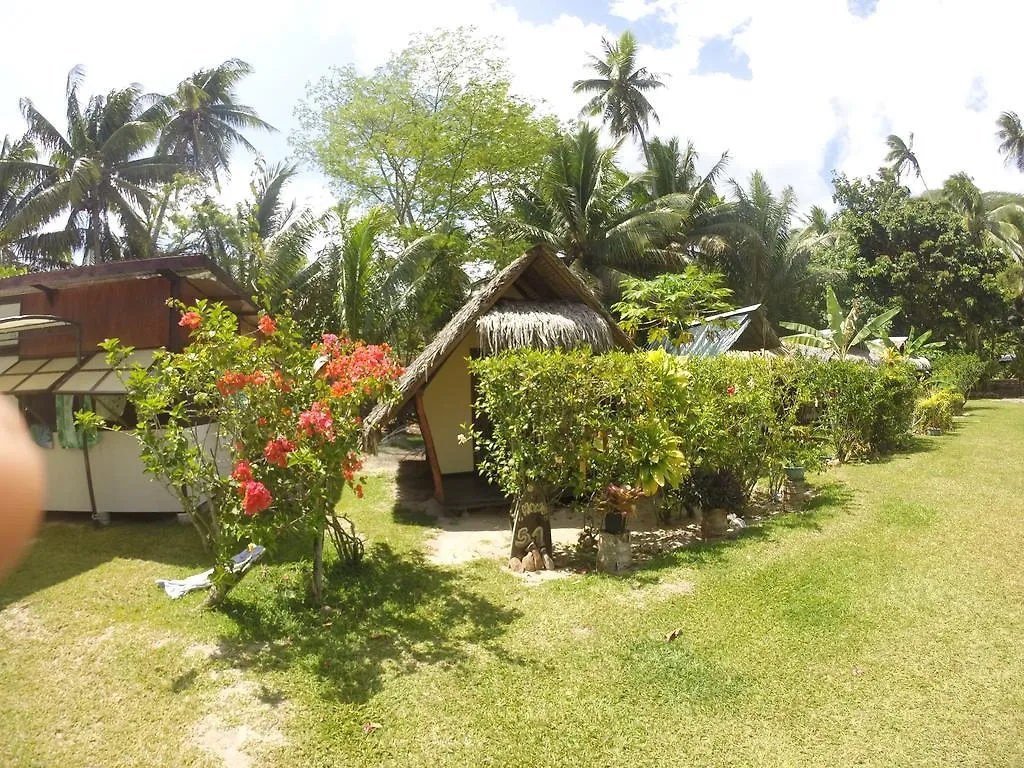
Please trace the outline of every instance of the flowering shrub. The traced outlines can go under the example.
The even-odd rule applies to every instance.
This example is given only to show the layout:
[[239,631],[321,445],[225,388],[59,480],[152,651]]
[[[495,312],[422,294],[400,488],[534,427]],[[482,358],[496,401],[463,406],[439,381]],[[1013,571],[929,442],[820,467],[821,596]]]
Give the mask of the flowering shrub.
[[[239,335],[237,318],[224,305],[200,301],[192,308],[172,301],[183,313],[178,324],[190,331],[190,344],[182,353],[158,352],[150,369],[133,369],[126,388],[138,414],[137,434],[147,470],[161,477],[188,512],[215,560],[213,599],[221,598],[234,583],[229,560],[241,543],[256,541],[273,551],[275,544],[294,534],[311,534],[315,541],[313,591],[319,601],[322,583],[322,546],[325,529],[333,538],[341,556],[357,560],[362,548],[349,521],[337,518],[334,510],[346,485],[361,497],[359,443],[362,409],[370,399],[389,397],[401,371],[386,346],[369,346],[331,335],[309,348],[289,317],[260,317],[256,334]],[[115,365],[132,350],[111,339],[103,345]]]

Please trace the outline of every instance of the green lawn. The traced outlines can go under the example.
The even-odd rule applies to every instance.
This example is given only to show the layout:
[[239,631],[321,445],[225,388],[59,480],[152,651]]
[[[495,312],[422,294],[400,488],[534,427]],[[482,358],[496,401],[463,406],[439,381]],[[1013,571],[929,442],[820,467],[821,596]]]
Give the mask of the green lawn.
[[[152,585],[152,578],[195,573],[205,562],[190,529],[170,524],[121,524],[102,531],[72,524],[48,526],[27,563],[0,588],[0,766],[462,766],[467,765],[1024,766],[1024,577],[1022,571],[1024,404],[973,402],[958,434],[922,441],[917,451],[876,464],[842,467],[818,479],[822,494],[809,512],[781,517],[735,541],[680,552],[624,579],[588,574],[528,587],[490,561],[458,569],[434,568],[417,553],[428,527],[394,511],[387,481],[376,479],[355,516],[374,544],[368,563],[356,574],[335,573],[329,612],[304,608],[299,568],[289,564],[257,569],[236,592],[226,614],[202,612],[197,595],[173,603]],[[664,634],[678,627],[682,636],[668,643]]]

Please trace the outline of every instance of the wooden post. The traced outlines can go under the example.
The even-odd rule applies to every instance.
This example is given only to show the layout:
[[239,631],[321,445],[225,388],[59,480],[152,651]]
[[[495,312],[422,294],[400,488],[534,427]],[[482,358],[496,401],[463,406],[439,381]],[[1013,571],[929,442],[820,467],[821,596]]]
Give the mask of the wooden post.
[[434,487],[434,496],[440,503],[444,504],[444,493],[441,475],[435,448],[431,433],[421,390],[416,392],[415,399],[418,420],[425,446],[428,462],[431,469]]
[[110,521],[109,513],[100,513],[98,510],[95,497],[89,452],[89,442],[88,435],[82,434],[83,443],[82,448],[86,474],[87,486],[93,518],[96,522],[102,525],[107,525]]

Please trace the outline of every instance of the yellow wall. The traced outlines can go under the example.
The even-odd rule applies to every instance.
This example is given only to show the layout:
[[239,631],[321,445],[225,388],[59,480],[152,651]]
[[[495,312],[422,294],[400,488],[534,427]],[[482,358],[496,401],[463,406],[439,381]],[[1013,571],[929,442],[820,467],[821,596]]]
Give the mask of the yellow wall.
[[472,440],[460,445],[458,437],[463,431],[463,425],[471,424],[472,418],[470,378],[466,363],[472,348],[478,344],[474,330],[455,348],[440,369],[436,371],[423,393],[424,407],[436,451],[440,472],[444,474],[473,471],[473,447]]

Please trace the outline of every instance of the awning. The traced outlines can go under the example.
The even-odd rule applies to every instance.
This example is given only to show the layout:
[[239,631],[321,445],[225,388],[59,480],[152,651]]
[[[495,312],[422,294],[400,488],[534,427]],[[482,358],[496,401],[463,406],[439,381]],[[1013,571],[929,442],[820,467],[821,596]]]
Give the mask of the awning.
[[[47,391],[77,365],[78,360],[75,356],[30,359],[17,359],[0,374],[0,393],[9,394],[29,394]],[[8,360],[13,358],[2,358]]]
[[126,393],[125,383],[131,369],[136,366],[149,367],[153,361],[155,349],[134,350],[117,368],[113,368],[106,362],[106,352],[98,352],[89,358],[71,375],[53,390],[57,394],[121,395]]

